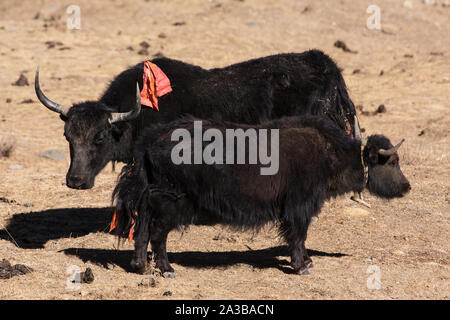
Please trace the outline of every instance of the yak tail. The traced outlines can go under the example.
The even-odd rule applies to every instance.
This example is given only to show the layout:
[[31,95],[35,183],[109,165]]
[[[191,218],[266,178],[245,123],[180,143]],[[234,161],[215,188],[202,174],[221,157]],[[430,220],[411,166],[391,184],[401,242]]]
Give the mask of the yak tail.
[[110,231],[114,230],[114,234],[127,238],[131,241],[134,237],[138,235],[142,225],[148,222],[148,212],[147,208],[149,195],[149,186],[146,171],[141,163],[135,162],[127,165],[122,169],[118,183],[113,192],[112,201],[116,203],[115,210],[111,226]]

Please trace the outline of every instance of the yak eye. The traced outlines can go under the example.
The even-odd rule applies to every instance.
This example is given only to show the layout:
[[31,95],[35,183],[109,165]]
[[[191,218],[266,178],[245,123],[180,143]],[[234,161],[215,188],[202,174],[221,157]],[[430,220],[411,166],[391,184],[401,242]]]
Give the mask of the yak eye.
[[397,164],[397,160],[396,159],[391,162],[390,163],[391,166],[396,166]]

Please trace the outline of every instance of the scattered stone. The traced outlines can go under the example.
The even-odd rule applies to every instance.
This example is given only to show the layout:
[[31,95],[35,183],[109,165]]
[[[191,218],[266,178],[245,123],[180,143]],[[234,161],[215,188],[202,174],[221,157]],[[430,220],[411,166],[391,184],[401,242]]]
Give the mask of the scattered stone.
[[139,44],[142,48],[147,49],[151,46],[145,41],[143,41]]
[[386,113],[387,111],[387,110],[384,104],[380,104],[382,105],[379,105],[376,111],[376,113]]
[[37,12],[33,18],[34,20],[38,20],[40,17],[40,12]]
[[71,50],[71,48],[66,46],[64,47],[62,47],[57,50],[63,51],[66,50]]
[[176,273],[170,272],[165,272],[163,275],[164,278],[169,278],[174,279],[176,277],[175,274]]
[[62,42],[58,41],[47,41],[46,40],[45,45],[47,45],[47,49],[49,49],[53,48],[57,46],[62,46],[63,44]]
[[6,103],[11,103],[12,101],[12,99],[8,98],[6,99]]
[[444,52],[430,52],[430,55],[437,56],[443,56],[444,54]]
[[354,69],[352,73],[353,74],[357,74],[361,72],[361,70],[359,69]]
[[85,271],[80,273],[81,284],[82,283],[88,283],[88,284],[93,282],[94,280],[94,275],[91,269],[91,268],[88,267]]
[[40,154],[41,157],[45,157],[53,160],[60,161],[65,161],[66,159],[66,158],[63,152],[60,151],[55,149],[50,149],[52,150],[48,150]]
[[138,51],[139,56],[140,55],[144,55],[147,56],[149,55],[149,51],[148,53],[147,49],[142,49]]
[[27,99],[23,100],[19,103],[22,104],[28,104],[33,103],[35,102],[31,99]]
[[34,207],[34,204],[31,202],[26,202],[22,204],[24,205],[22,206],[27,207]]
[[105,268],[109,270],[111,270],[115,268],[115,265],[111,263],[106,263]]
[[11,204],[16,204],[18,203],[14,200],[12,200],[2,197],[0,197],[0,202]]
[[0,262],[0,279],[9,279],[13,277],[14,276],[23,275],[29,273],[33,271],[33,269],[22,264],[17,264],[13,266],[11,264],[8,260],[4,259]]
[[384,75],[384,70],[381,70],[379,74],[380,76]]
[[152,288],[156,287],[156,282],[154,278],[150,278],[149,280],[145,279],[141,280],[141,282],[137,285],[140,287],[152,287]]
[[23,165],[17,164],[12,164],[11,166],[10,164],[8,168],[14,170],[22,169],[23,167]]
[[184,21],[179,21],[181,22],[177,22],[173,23],[173,26],[182,26],[186,24],[186,22]]
[[258,24],[255,22],[249,22],[246,24],[252,27],[258,27]]
[[172,292],[170,291],[165,291],[163,294],[163,296],[172,296]]
[[164,39],[167,38],[166,34],[164,33],[160,33],[158,36],[158,38]]
[[407,58],[412,58],[415,57],[411,54],[404,54],[404,57]]
[[17,86],[29,86],[29,83],[25,75],[23,74],[21,74],[19,78],[16,82],[12,83],[12,85]]
[[425,128],[423,129],[419,132],[418,136],[423,136],[428,130],[429,129]]
[[364,258],[364,262],[372,264],[373,263],[373,259],[370,257],[365,259]]
[[128,46],[126,49],[130,51],[134,51],[134,48],[132,46]]
[[341,40],[337,40],[334,44],[334,46],[341,49],[345,52],[351,53],[355,54],[359,52],[352,50],[348,48],[346,44],[342,41]]

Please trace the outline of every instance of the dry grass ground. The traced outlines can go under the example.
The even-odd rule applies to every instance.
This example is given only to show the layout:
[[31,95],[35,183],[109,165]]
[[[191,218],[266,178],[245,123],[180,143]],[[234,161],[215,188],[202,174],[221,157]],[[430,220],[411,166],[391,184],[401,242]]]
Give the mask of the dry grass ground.
[[[16,136],[16,147],[11,155],[0,159],[0,258],[30,266],[35,272],[0,281],[0,299],[305,299],[448,299],[450,292],[450,256],[449,252],[450,208],[450,38],[449,1],[437,0],[434,6],[418,0],[400,1],[379,0],[382,30],[371,30],[366,27],[367,8],[373,1],[252,0],[238,1],[215,0],[169,1],[76,1],[81,9],[81,30],[68,30],[66,8],[75,1],[16,1],[5,0],[0,3],[0,138]],[[50,98],[67,105],[99,96],[113,76],[129,66],[158,53],[206,67],[217,67],[252,58],[282,52],[299,52],[318,47],[333,57],[342,68],[352,99],[366,111],[372,111],[383,103],[388,112],[373,116],[361,115],[360,120],[367,133],[384,133],[394,141],[407,138],[400,155],[402,168],[412,185],[412,192],[402,199],[383,201],[366,194],[372,209],[361,209],[346,197],[328,203],[310,229],[307,244],[315,264],[309,276],[289,275],[287,252],[273,229],[268,228],[259,234],[231,232],[219,227],[192,227],[183,234],[170,233],[168,244],[169,258],[177,272],[175,280],[155,276],[156,287],[146,286],[151,277],[127,272],[133,245],[126,243],[118,248],[116,238],[104,232],[110,219],[110,198],[117,176],[108,165],[98,177],[93,190],[75,191],[64,186],[68,162],[68,146],[63,136],[63,121],[38,103],[33,90],[33,76],[37,65],[41,65],[41,85]],[[92,267],[96,280],[75,291],[67,288],[69,266]],[[373,290],[366,287],[371,264],[381,270],[381,289]],[[67,161],[55,161],[38,156],[47,149],[58,149],[66,154]],[[337,40],[343,40],[356,54],[348,53],[332,45]],[[141,41],[149,42],[148,55],[138,55]],[[21,74],[28,78],[29,86],[13,86]],[[165,291],[172,291],[172,296],[162,296]],[[32,103],[21,103],[30,98]]]

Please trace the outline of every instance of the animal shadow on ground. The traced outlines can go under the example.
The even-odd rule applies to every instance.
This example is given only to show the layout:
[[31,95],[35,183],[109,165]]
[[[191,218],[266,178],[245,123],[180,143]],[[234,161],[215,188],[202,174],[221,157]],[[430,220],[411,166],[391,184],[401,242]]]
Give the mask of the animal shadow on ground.
[[[247,264],[259,269],[272,268],[277,268],[285,273],[289,274],[293,273],[293,269],[290,268],[288,259],[278,259],[277,257],[282,256],[288,258],[289,254],[286,246],[279,246],[270,248],[257,250],[214,252],[201,252],[197,251],[187,252],[176,252],[168,253],[169,262],[187,267],[198,268],[222,268],[238,264]],[[107,268],[108,264],[116,265],[128,272],[134,272],[130,267],[130,262],[133,252],[130,250],[111,250],[97,249],[75,248],[69,248],[62,251],[66,254],[76,256],[84,262],[90,262]],[[330,253],[313,250],[308,250],[309,256],[317,256],[334,257],[339,258],[348,255],[341,253]]]
[[5,228],[0,230],[0,239],[8,240],[16,244],[21,248],[28,249],[36,249],[43,248],[48,241],[63,238],[74,238],[84,236],[91,233],[104,231],[106,233],[113,213],[113,208],[61,208],[36,212],[32,212],[15,214],[8,222]]

